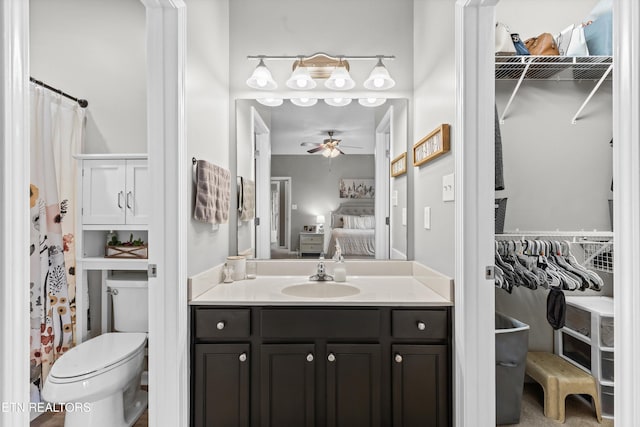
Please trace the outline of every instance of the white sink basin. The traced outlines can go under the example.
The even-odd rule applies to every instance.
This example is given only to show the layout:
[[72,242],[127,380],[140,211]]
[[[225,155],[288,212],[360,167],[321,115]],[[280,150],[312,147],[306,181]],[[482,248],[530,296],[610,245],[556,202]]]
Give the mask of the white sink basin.
[[356,295],[360,293],[360,289],[354,286],[344,284],[340,284],[323,282],[308,282],[289,286],[284,288],[281,292],[286,295],[298,297],[315,298],[333,298],[351,296]]

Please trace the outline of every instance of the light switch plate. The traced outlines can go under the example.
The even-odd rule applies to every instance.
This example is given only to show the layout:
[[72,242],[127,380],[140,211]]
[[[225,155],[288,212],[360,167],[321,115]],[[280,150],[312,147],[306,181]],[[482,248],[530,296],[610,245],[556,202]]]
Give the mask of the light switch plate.
[[454,173],[443,176],[442,181],[442,200],[446,202],[447,201],[454,201]]
[[292,210],[297,210],[297,204],[292,204],[291,207]]
[[395,189],[392,193],[392,198],[391,196],[392,202],[392,206],[396,207],[397,205],[398,207],[398,191],[396,190]]
[[406,208],[403,207],[402,210],[402,226],[406,226],[407,224],[407,212]]
[[431,223],[430,225],[431,219],[431,214],[430,207],[425,207],[424,210],[424,228],[426,229],[430,229],[431,227]]

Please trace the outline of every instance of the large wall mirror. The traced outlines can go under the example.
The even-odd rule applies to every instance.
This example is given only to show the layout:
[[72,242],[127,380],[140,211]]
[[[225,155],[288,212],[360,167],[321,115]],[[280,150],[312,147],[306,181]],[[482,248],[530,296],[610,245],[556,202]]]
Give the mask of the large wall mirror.
[[363,106],[356,100],[345,106],[332,106],[320,99],[314,106],[301,107],[286,99],[281,105],[269,107],[254,100],[236,100],[236,143],[238,203],[236,241],[238,254],[264,259],[289,258],[317,258],[321,252],[332,258],[338,246],[346,259],[407,259],[407,189],[408,177],[396,163],[391,174],[391,162],[407,151],[408,143],[407,99],[390,99],[378,107]]

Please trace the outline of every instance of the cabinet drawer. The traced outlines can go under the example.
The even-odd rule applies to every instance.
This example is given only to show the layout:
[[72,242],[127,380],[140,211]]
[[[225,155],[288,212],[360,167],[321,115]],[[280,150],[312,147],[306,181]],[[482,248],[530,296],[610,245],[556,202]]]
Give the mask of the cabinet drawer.
[[265,338],[366,338],[378,340],[380,335],[380,312],[376,309],[347,309],[343,310],[337,309],[262,309],[261,314],[261,335]]
[[306,244],[321,243],[319,244],[323,243],[323,236],[319,235],[315,236],[306,235],[301,237],[301,243]]
[[446,339],[448,336],[448,329],[447,312],[444,310],[394,310],[391,317],[392,325],[392,335],[396,338],[412,338],[435,339]]
[[219,338],[248,337],[250,334],[250,309],[197,309],[195,313],[195,338]]
[[322,245],[320,244],[301,244],[300,247],[300,251],[303,252],[322,252]]
[[590,372],[592,367],[591,356],[591,346],[583,341],[574,337],[565,331],[561,331],[562,344],[562,349],[561,354],[581,366],[586,370]]

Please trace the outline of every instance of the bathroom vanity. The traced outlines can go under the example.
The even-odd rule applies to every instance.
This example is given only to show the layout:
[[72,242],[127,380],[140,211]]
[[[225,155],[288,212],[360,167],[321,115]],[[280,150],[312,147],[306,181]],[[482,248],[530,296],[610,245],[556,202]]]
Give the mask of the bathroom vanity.
[[[452,401],[451,369],[452,303],[411,276],[361,276],[348,278],[347,285],[358,289],[358,293],[340,297],[319,295],[321,285],[316,283],[297,283],[305,277],[274,276],[264,280],[244,281],[216,286],[191,301],[191,426],[202,426],[447,426],[451,425]],[[317,286],[307,295],[290,295],[286,291],[303,285]]]

